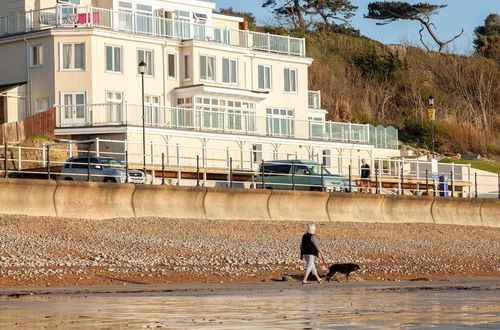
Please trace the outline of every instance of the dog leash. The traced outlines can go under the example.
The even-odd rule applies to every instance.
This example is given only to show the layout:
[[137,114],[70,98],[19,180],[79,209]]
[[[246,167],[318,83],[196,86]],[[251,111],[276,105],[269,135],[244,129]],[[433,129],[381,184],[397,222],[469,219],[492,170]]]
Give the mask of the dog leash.
[[325,268],[328,268],[328,264],[327,266],[325,259],[323,255],[321,255],[323,264]]

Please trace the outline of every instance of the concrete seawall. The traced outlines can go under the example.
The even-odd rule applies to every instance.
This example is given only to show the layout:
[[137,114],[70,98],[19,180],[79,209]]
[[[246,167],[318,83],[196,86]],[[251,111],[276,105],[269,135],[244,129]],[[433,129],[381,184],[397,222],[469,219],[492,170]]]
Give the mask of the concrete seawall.
[[51,216],[94,219],[143,217],[159,217],[185,219],[270,220],[291,220],[317,222],[323,221],[342,222],[415,223],[429,223],[500,227],[500,204],[498,200],[382,195],[289,191],[237,189],[119,184],[34,180],[0,179],[0,214],[22,214],[36,216]]

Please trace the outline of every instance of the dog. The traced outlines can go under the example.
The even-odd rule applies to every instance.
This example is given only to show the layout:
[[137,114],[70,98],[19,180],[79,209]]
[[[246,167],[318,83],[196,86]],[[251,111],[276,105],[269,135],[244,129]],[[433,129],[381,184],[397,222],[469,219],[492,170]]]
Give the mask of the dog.
[[[331,277],[332,277],[338,272],[346,275],[347,283],[349,280],[349,276],[351,272],[354,272],[360,269],[360,266],[356,264],[350,263],[346,263],[348,264],[334,264],[330,266],[328,274],[325,276],[325,280],[329,282],[330,282]],[[336,280],[340,282],[338,279]]]

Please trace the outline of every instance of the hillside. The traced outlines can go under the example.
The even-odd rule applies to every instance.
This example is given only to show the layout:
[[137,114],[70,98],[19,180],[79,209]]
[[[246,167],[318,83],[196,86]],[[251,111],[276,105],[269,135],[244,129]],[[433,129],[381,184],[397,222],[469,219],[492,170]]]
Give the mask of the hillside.
[[328,120],[391,125],[400,129],[400,138],[404,143],[414,146],[431,148],[431,125],[427,113],[427,101],[429,94],[435,97],[436,119],[436,150],[441,154],[472,153],[484,155],[495,158],[500,158],[500,63],[477,56],[469,57],[429,52],[415,47],[389,46],[365,38],[329,33],[308,32],[306,36],[309,56],[315,59],[309,73],[309,90],[321,90],[323,108],[328,109]]

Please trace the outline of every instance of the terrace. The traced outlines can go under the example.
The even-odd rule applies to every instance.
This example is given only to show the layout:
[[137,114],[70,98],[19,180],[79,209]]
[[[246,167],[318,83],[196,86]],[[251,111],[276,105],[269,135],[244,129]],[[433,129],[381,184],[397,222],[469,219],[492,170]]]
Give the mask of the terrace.
[[247,30],[237,30],[153,16],[94,7],[90,6],[85,7],[65,5],[58,5],[54,7],[20,12],[8,15],[0,15],[0,37],[53,28],[97,28],[123,32],[138,35],[145,35],[154,37],[181,40],[195,40],[244,48],[257,51],[292,56],[305,57],[306,52],[304,39],[256,32]]
[[[242,104],[231,106],[218,104],[218,105],[199,103],[195,100],[193,105],[185,107],[145,106],[145,123],[146,127],[228,133],[300,139],[373,145],[378,148],[398,149],[398,131],[393,127],[374,126],[367,124],[359,124],[312,120],[304,120],[296,119],[288,114],[275,114],[269,111],[265,117],[257,115],[256,110]],[[124,102],[122,103],[89,104],[58,106],[56,114],[57,128],[123,126],[142,126],[142,106]]]

